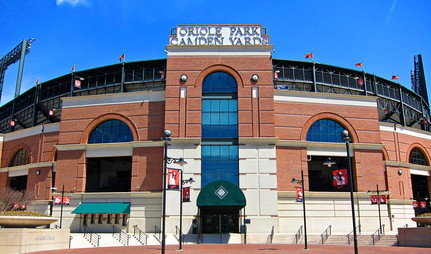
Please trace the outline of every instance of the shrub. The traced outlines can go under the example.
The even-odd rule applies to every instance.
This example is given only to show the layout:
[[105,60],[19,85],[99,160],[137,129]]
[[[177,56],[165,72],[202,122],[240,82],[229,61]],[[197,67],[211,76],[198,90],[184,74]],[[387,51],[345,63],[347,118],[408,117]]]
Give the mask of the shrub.
[[5,212],[0,212],[0,216],[25,216],[42,217],[50,217],[49,215],[41,213],[29,211],[3,211]]

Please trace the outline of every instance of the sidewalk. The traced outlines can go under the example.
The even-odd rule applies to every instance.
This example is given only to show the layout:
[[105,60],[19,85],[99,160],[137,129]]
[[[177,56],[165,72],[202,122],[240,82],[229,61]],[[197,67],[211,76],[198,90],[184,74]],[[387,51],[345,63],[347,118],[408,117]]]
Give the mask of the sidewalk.
[[[288,244],[284,245],[278,244],[272,244],[268,245],[260,244],[200,244],[198,245],[195,244],[191,245],[183,245],[183,251],[178,251],[178,245],[167,245],[165,253],[168,254],[188,254],[192,253],[207,254],[239,254],[266,253],[277,254],[282,253],[297,254],[301,253],[314,254],[347,253],[354,253],[353,246],[327,245],[308,245],[308,250],[304,250],[304,245],[300,245]],[[32,252],[32,254],[85,254],[89,253],[94,254],[115,254],[119,253],[128,254],[150,254],[161,253],[161,246],[148,245],[146,246],[112,247],[106,247],[82,249],[70,249],[50,251]],[[389,246],[359,246],[358,251],[360,254],[393,253],[403,254],[408,253],[420,254],[431,253],[431,248],[425,248]]]

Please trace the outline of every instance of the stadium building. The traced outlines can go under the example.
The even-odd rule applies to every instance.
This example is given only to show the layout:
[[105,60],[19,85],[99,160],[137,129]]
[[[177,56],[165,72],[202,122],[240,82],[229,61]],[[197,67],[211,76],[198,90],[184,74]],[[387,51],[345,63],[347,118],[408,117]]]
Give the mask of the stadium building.
[[[431,145],[429,100],[395,82],[362,71],[317,63],[310,58],[304,61],[272,59],[273,50],[267,30],[259,25],[180,25],[171,31],[166,59],[126,62],[72,73],[38,84],[0,108],[1,152],[0,187],[32,191],[37,199],[27,205],[27,209],[52,214],[61,219],[56,223],[75,232],[83,232],[85,228],[98,232],[112,232],[113,226],[132,232],[135,225],[146,233],[160,231],[164,211],[167,233],[174,234],[180,223],[180,199],[185,198],[181,209],[183,233],[190,234],[246,233],[251,234],[294,234],[303,224],[302,193],[305,197],[307,227],[308,233],[319,234],[331,225],[333,233],[347,234],[352,231],[352,221],[350,188],[354,187],[354,203],[356,223],[363,232],[375,232],[383,223],[387,232],[406,225],[417,226],[410,218],[429,209],[429,185]],[[172,130],[171,141],[162,139],[165,129]],[[171,163],[175,158],[182,158],[188,163],[182,166]],[[342,139],[343,129],[348,131],[350,142]],[[168,173],[163,180],[165,161]],[[163,154],[168,143],[166,161]],[[166,193],[162,189],[166,181]]]

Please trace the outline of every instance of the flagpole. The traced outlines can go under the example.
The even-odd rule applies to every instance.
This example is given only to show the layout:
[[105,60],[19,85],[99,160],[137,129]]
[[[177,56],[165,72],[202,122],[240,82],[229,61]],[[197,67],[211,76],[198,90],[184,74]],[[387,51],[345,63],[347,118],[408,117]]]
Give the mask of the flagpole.
[[121,82],[120,89],[120,93],[123,93],[124,92],[124,88],[125,72],[125,63],[123,60],[122,65],[122,69]]
[[70,96],[73,97],[74,89],[75,72],[75,64],[73,64],[71,71],[71,83],[70,92]]

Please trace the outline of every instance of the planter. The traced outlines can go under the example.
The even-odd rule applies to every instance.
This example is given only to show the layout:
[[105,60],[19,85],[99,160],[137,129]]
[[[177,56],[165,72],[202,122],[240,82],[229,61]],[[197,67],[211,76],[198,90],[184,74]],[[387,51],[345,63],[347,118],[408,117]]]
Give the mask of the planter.
[[0,216],[0,225],[6,228],[33,228],[50,224],[58,220],[57,218],[49,217],[44,217],[22,216]]
[[431,216],[427,217],[416,217],[410,218],[414,221],[418,223],[430,225],[431,223]]

